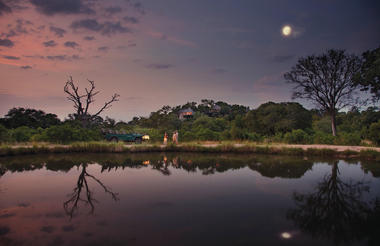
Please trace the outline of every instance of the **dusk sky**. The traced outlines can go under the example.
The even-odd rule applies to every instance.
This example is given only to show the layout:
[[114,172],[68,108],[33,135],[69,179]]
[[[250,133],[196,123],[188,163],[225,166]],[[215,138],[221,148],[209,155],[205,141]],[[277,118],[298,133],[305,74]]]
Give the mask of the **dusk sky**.
[[[326,0],[310,1],[305,0],[273,1],[234,0],[42,0],[0,0],[0,113],[3,117],[11,107],[30,107],[56,114],[62,119],[73,112],[72,104],[65,98],[63,87],[70,74],[81,89],[88,86],[87,79],[94,80],[100,93],[95,100],[100,105],[115,93],[121,94],[120,100],[100,116],[128,121],[134,116],[146,116],[166,105],[174,106],[191,101],[199,102],[203,98],[226,101],[231,104],[241,104],[255,108],[268,101],[280,102],[291,101],[291,87],[283,81],[283,73],[289,71],[299,57],[314,54],[320,54],[331,48],[342,49],[359,55],[365,50],[377,48],[380,44],[380,1],[362,1],[354,0],[330,1]],[[283,35],[282,28],[287,25],[291,28],[289,36]]]

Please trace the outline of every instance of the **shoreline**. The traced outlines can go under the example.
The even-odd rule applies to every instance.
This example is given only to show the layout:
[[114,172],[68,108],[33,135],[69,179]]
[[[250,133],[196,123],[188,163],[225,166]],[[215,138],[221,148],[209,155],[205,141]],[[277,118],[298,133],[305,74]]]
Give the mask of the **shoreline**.
[[184,143],[176,145],[172,144],[165,145],[151,144],[141,144],[141,145],[118,143],[97,142],[78,142],[67,145],[55,144],[32,144],[4,146],[0,147],[0,157],[10,156],[51,153],[126,153],[171,152],[217,153],[254,153],[261,154],[284,155],[313,156],[324,156],[346,158],[380,160],[380,147],[349,146],[327,145],[277,144],[264,144],[242,143],[201,143],[197,144],[191,143]]

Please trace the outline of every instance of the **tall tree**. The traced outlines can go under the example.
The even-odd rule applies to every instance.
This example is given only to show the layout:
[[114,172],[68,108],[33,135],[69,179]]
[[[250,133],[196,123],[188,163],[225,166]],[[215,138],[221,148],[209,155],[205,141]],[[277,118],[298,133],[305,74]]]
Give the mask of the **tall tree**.
[[100,92],[95,90],[95,85],[94,81],[88,80],[89,84],[90,84],[90,88],[85,88],[85,93],[80,93],[78,86],[76,86],[71,76],[64,86],[64,91],[68,96],[66,98],[74,104],[74,109],[77,111],[74,115],[77,120],[81,121],[83,126],[87,126],[90,122],[98,117],[100,113],[101,113],[106,109],[112,106],[112,103],[118,101],[119,95],[115,93],[110,100],[105,102],[104,104],[99,110],[92,114],[89,113],[89,109],[91,104],[95,101],[95,96]]
[[380,99],[380,47],[371,51],[367,51],[362,54],[363,61],[362,66],[359,73],[355,77],[355,82],[358,83],[363,91],[367,91],[369,90],[373,97],[373,101],[378,102]]
[[291,68],[291,71],[284,74],[285,81],[294,85],[292,98],[297,100],[297,98],[310,100],[322,109],[322,110],[330,115],[331,121],[332,133],[335,137],[337,133],[336,126],[336,115],[339,110],[350,105],[357,103],[359,98],[355,96],[357,86],[353,80],[354,75],[358,72],[361,66],[361,61],[357,56],[348,54],[343,50],[335,50],[331,49],[324,54],[318,56],[314,55],[300,58],[295,66]]

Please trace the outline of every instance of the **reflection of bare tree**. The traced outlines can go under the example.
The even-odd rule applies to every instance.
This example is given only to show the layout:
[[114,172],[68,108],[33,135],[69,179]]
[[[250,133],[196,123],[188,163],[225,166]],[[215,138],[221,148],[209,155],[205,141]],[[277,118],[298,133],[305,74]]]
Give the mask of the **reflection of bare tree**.
[[332,240],[335,244],[339,244],[343,242],[347,242],[361,238],[359,231],[362,226],[366,223],[368,213],[371,209],[368,203],[362,200],[362,192],[369,192],[369,187],[362,182],[354,183],[352,182],[346,183],[337,176],[339,172],[337,162],[334,162],[331,175],[326,175],[317,187],[316,192],[309,194],[294,193],[293,197],[297,207],[288,211],[287,217],[295,222],[296,225],[302,230],[309,233],[314,237],[319,238],[327,238]]
[[[88,177],[97,183],[103,188],[105,192],[111,195],[113,200],[118,201],[118,194],[113,192],[108,188],[98,179],[92,175],[87,172],[86,169],[87,165],[83,164],[82,166],[82,170],[78,178],[77,184],[72,193],[69,195],[70,199],[66,201],[63,205],[66,213],[68,215],[72,218],[74,216],[75,212],[79,207],[79,203],[82,202],[90,206],[91,209],[90,212],[91,215],[94,211],[95,207],[93,203],[98,201],[93,197],[93,192],[89,189]],[[81,195],[84,190],[84,199]]]

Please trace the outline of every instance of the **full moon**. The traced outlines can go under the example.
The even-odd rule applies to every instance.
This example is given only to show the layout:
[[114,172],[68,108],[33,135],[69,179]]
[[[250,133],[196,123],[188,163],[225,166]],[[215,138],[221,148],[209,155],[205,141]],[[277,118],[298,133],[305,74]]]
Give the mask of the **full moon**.
[[283,232],[281,235],[282,238],[287,239],[289,239],[293,236],[291,234],[287,232]]
[[291,34],[292,30],[292,28],[288,25],[287,25],[283,27],[282,30],[282,34],[285,36],[289,36]]

